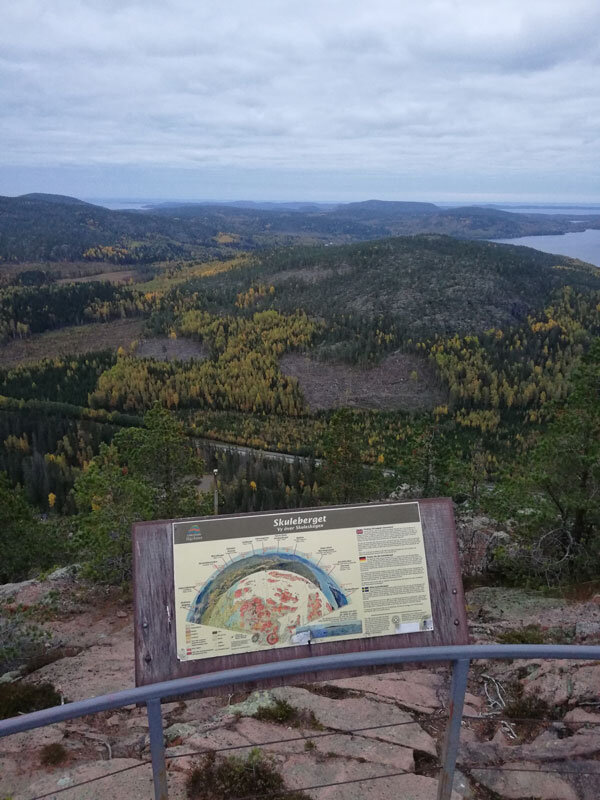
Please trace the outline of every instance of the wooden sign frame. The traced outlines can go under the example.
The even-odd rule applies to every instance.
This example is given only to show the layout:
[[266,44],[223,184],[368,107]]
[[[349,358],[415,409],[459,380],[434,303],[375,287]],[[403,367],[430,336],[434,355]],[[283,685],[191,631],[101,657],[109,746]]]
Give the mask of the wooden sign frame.
[[[195,675],[277,661],[368,650],[468,644],[468,629],[452,502],[449,498],[418,500],[425,550],[434,630],[323,643],[283,647],[187,661],[178,661],[175,626],[175,598],[172,525],[180,520],[169,520],[135,523],[132,530],[133,546],[134,624],[136,686]],[[345,505],[336,507],[262,512],[289,516],[295,513],[304,515],[350,508]],[[337,671],[332,675],[311,673],[296,677],[295,682],[304,682],[356,674],[356,671]],[[260,516],[256,514],[219,516],[219,521]],[[274,679],[260,685],[277,685],[282,681]],[[373,508],[373,504],[362,504],[351,508]],[[230,687],[222,687],[214,693],[226,693]],[[237,691],[249,688],[238,684]]]

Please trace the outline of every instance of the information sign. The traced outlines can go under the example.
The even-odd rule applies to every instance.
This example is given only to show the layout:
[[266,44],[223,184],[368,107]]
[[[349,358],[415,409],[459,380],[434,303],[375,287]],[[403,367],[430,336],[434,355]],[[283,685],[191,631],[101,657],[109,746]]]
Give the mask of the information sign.
[[[134,624],[136,681],[139,685],[266,662],[366,650],[458,644],[468,643],[468,631],[451,499],[427,499],[402,503],[386,503],[206,517],[201,519],[167,520],[136,523],[133,527]],[[308,671],[297,680],[312,681],[316,676]],[[348,670],[334,673],[336,677],[358,673]],[[263,687],[280,682],[266,678]]]
[[310,512],[268,513],[230,519],[212,518],[172,523],[177,655],[180,662],[283,647],[431,631],[434,625],[423,536],[418,502],[325,509]]

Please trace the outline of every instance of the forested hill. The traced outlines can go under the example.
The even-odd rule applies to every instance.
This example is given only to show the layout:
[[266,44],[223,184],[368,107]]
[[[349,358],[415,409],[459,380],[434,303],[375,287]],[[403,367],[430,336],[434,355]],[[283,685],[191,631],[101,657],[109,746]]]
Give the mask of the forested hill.
[[[242,292],[237,303],[255,309],[271,307],[288,314],[299,308],[312,316],[324,318],[357,316],[370,321],[385,317],[404,336],[427,336],[433,333],[476,332],[496,326],[505,327],[521,322],[527,314],[543,307],[556,289],[568,285],[578,289],[600,289],[600,271],[563,256],[550,255],[529,248],[485,242],[461,241],[447,236],[422,235],[411,237],[398,237],[344,246],[280,248],[257,257],[255,269],[227,272],[201,281],[193,280],[181,286],[179,291],[200,291],[217,310],[226,311],[236,299],[236,292]],[[273,291],[264,292],[265,286],[273,286]]]
[[218,231],[213,226],[198,219],[187,221],[153,214],[130,211],[114,211],[69,197],[43,194],[31,194],[13,198],[0,196],[0,262],[103,260],[118,263],[132,263],[182,257],[194,253],[190,246],[214,243],[213,238]]
[[582,230],[586,227],[600,227],[600,216],[581,218],[581,223],[558,215],[525,215],[478,207],[443,209],[430,203],[371,201],[327,207],[304,204],[273,204],[269,207],[247,204],[225,205],[193,204],[179,205],[167,204],[141,211],[116,211],[68,197],[38,193],[14,197],[0,197],[0,263],[89,260],[136,264],[193,257],[206,257],[236,250],[295,243],[347,243],[387,237],[431,232],[469,239],[501,238]]

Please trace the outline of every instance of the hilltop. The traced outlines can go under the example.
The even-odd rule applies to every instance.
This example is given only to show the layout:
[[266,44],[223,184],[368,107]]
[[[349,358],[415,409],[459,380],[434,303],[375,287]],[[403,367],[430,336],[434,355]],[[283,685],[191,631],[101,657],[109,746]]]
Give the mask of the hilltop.
[[[204,697],[163,704],[169,788],[173,798],[184,798],[186,777],[202,758],[187,753],[222,750],[221,759],[233,753],[244,759],[253,746],[270,756],[290,789],[357,779],[350,797],[379,800],[398,795],[430,800],[435,794],[449,695],[449,670],[437,667],[402,671],[388,668],[357,677],[330,679],[299,686],[287,685],[269,690]],[[554,662],[537,660],[487,663],[484,671],[471,668],[461,733],[455,800],[461,797],[531,797],[594,800],[600,785],[596,759],[600,744],[597,694],[600,666],[587,662]],[[59,697],[73,701],[134,686],[133,609],[121,593],[93,588],[63,568],[45,580],[0,587],[0,598],[12,608],[22,604],[42,618],[51,638],[42,654],[21,660],[1,679],[10,692],[26,691],[31,685],[50,684]],[[146,711],[131,706],[0,739],[0,792],[21,800],[60,789],[68,800],[107,795],[143,800],[151,795]],[[600,633],[599,596],[580,603],[516,589],[480,588],[467,593],[471,641],[478,643],[524,640],[589,644],[596,642]],[[86,787],[72,788],[75,784],[128,767],[134,769]],[[328,789],[332,798],[347,797],[349,786]],[[307,794],[318,800],[323,790]]]

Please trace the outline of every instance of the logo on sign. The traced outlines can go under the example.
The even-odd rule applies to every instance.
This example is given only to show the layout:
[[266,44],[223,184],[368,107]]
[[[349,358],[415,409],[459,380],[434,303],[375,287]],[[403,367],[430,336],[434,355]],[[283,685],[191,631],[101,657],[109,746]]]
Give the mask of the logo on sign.
[[202,538],[202,534],[198,525],[191,525],[187,532],[187,536],[193,538],[197,540]]

